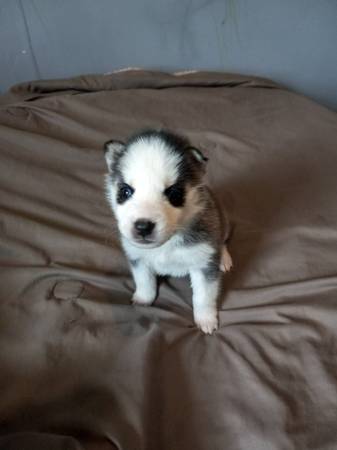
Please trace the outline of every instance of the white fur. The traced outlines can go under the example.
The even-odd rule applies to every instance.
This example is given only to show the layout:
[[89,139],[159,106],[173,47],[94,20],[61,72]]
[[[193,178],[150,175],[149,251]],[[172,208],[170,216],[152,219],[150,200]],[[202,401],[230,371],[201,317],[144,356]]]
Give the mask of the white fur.
[[162,275],[183,276],[190,274],[193,293],[193,302],[194,320],[197,326],[206,334],[211,334],[218,328],[217,307],[216,303],[219,289],[219,279],[212,281],[208,281],[201,269],[206,265],[215,251],[211,246],[206,243],[202,243],[189,246],[181,246],[180,237],[176,235],[159,247],[150,249],[140,248],[136,247],[126,240],[122,240],[123,246],[130,259],[137,262],[132,268],[132,271],[136,286],[136,290],[133,296],[133,303],[145,306],[151,305],[155,299],[156,295],[156,274]]
[[207,280],[202,272],[197,270],[191,270],[190,273],[192,289],[193,289],[193,304],[194,320],[197,326],[206,334],[211,334],[218,328],[217,307],[217,300],[219,288],[219,279],[212,281]]
[[122,161],[121,170],[123,174],[125,182],[133,186],[137,185],[145,194],[158,190],[162,192],[164,188],[169,186],[174,183],[178,176],[178,166],[180,159],[177,155],[169,152],[164,142],[160,140],[151,138],[153,139],[141,139],[132,144]]
[[180,237],[176,235],[160,246],[155,248],[140,248],[133,245],[128,240],[122,239],[122,243],[125,251],[131,260],[136,260],[141,259],[144,264],[152,268],[153,271],[160,275],[170,275],[180,277],[188,275],[191,270],[200,270],[205,267],[215,251],[208,243],[202,243],[189,246],[182,246]]
[[156,276],[151,267],[147,265],[142,263],[138,263],[136,267],[131,267],[134,279],[136,286],[136,290],[132,298],[132,303],[146,306],[151,305],[155,299],[157,290]]

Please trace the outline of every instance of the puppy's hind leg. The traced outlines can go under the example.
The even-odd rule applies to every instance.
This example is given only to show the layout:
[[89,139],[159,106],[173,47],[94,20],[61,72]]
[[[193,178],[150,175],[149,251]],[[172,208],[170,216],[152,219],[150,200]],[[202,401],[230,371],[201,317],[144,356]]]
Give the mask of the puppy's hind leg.
[[152,304],[156,297],[157,291],[157,283],[156,276],[149,267],[139,260],[131,262],[131,268],[136,287],[132,300],[133,304],[148,306]]
[[222,249],[221,259],[220,261],[220,265],[219,267],[222,272],[226,272],[230,271],[233,267],[233,263],[232,258],[230,254],[226,245],[224,245]]

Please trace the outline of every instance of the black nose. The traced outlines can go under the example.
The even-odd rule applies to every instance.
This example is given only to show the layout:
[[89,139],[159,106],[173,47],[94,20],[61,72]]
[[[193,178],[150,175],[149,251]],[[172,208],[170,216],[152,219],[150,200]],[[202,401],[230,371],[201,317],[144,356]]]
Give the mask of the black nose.
[[151,221],[144,219],[140,219],[136,221],[134,225],[138,235],[145,237],[151,234],[156,224]]

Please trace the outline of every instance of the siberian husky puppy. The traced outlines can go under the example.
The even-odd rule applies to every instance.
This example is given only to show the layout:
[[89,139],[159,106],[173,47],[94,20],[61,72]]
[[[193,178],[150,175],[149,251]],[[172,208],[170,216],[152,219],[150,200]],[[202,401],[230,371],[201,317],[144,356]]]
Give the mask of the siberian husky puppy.
[[105,156],[108,168],[106,179],[107,197],[116,218],[122,245],[129,261],[136,287],[132,300],[136,305],[151,305],[157,296],[157,286],[156,275],[168,275],[177,277],[190,276],[193,293],[193,311],[195,324],[205,333],[211,334],[218,328],[217,300],[222,272],[232,269],[232,260],[225,243],[229,233],[228,222],[218,207],[210,190],[203,184],[207,159],[199,150],[193,147],[187,140],[168,131],[147,130],[134,135],[125,143],[113,139],[105,144]]

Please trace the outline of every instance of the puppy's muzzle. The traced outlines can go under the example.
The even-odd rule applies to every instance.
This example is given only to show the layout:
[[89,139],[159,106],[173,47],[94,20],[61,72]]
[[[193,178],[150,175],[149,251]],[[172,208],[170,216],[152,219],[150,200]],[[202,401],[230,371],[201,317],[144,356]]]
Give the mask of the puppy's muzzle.
[[145,219],[138,219],[134,224],[134,233],[137,238],[143,238],[143,239],[151,237],[152,234],[155,228],[155,223],[149,220]]

